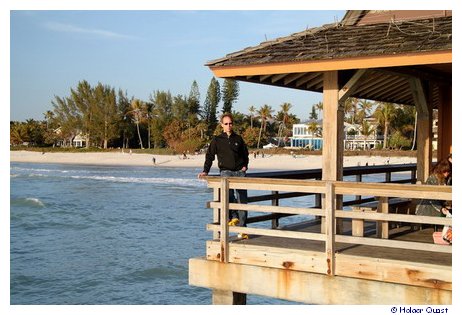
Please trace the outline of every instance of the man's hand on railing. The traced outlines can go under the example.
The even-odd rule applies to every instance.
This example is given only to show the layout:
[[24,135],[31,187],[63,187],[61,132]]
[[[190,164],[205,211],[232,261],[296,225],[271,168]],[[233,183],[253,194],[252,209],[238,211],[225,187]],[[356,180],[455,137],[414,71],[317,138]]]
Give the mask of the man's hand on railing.
[[208,173],[204,172],[200,172],[202,173],[199,173],[197,177],[198,179],[202,179],[204,177],[208,175]]

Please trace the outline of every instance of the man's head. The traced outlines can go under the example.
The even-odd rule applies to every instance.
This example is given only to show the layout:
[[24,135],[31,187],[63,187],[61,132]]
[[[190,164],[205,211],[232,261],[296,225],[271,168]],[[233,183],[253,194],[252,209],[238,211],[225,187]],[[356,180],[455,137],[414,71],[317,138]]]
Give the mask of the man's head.
[[228,133],[229,135],[232,131],[233,125],[233,118],[231,114],[226,113],[221,116],[220,121],[222,127],[224,132]]

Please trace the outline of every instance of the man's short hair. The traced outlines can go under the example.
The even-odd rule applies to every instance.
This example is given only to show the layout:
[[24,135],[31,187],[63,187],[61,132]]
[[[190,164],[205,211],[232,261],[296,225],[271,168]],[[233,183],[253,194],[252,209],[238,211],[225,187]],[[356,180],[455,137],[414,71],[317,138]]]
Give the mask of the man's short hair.
[[227,117],[228,117],[232,120],[230,121],[233,121],[233,117],[232,114],[228,113],[224,113],[220,118],[220,123],[222,123],[224,118]]

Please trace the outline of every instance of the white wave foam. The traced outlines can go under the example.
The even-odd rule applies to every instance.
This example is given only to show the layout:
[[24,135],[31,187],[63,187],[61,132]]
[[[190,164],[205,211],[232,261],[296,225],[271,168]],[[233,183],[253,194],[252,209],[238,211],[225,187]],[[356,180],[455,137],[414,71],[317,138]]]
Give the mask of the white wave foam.
[[156,184],[160,184],[172,186],[202,187],[206,186],[205,182],[195,179],[173,178],[157,178],[135,177],[125,177],[103,176],[70,176],[71,178],[78,179],[85,179],[103,181],[117,182],[126,183],[133,183]]
[[41,207],[45,207],[44,203],[39,199],[37,198],[25,198],[26,201],[33,204]]

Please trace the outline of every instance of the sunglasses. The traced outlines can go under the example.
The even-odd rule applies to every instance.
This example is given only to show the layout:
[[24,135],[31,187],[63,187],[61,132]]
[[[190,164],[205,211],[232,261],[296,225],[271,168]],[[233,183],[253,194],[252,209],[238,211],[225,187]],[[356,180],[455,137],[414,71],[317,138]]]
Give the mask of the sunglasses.
[[233,123],[231,122],[227,123],[223,123],[223,125],[233,125]]

